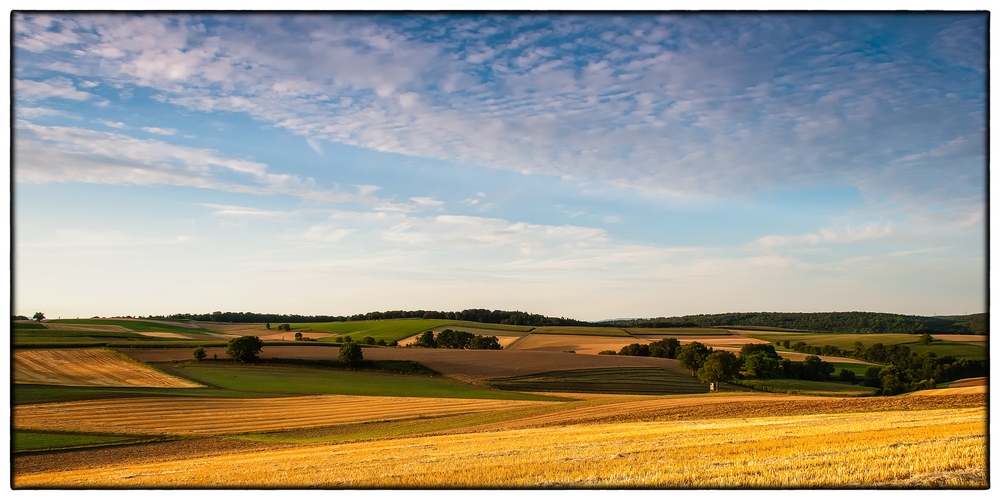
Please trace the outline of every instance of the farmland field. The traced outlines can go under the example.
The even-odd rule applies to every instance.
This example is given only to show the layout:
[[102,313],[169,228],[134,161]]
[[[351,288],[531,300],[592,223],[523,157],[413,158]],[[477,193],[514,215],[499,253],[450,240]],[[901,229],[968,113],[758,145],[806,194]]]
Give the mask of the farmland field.
[[784,393],[802,395],[831,396],[869,396],[875,393],[875,388],[838,382],[802,380],[790,379],[753,379],[740,382],[745,386],[770,392]]
[[162,321],[139,320],[123,319],[57,319],[55,320],[47,320],[45,324],[66,325],[98,325],[117,326],[132,331],[155,332],[169,332],[187,334],[193,334],[216,333],[211,330],[198,326],[192,326],[179,323]]
[[557,334],[580,335],[608,336],[625,337],[629,337],[629,335],[625,330],[615,327],[590,327],[568,326],[544,326],[533,329],[530,333],[537,334]]
[[368,336],[388,342],[394,340],[398,341],[426,330],[431,329],[454,322],[446,320],[402,319],[395,320],[383,320],[313,323],[299,323],[291,325],[292,331],[297,331],[306,334],[310,332],[329,333],[340,335],[349,335],[356,341]]
[[532,396],[490,390],[474,387],[444,378],[369,372],[363,372],[294,366],[252,366],[193,364],[184,364],[176,367],[163,366],[164,368],[185,378],[200,381],[207,385],[229,390],[263,392],[275,395],[308,394],[328,394],[390,396],[409,396],[439,398],[528,399],[540,399]]
[[524,376],[490,380],[488,385],[505,390],[535,392],[586,392],[614,394],[696,394],[708,392],[709,387],[695,378],[685,376],[659,368],[607,368],[603,369],[575,370],[553,372]]
[[450,435],[447,439],[431,436],[331,445],[309,445],[263,451],[121,466],[95,467],[84,470],[17,474],[13,480],[14,487],[132,487],[222,486],[247,488],[270,487],[525,487],[529,486],[622,487],[846,487],[851,485],[987,487],[985,410],[980,408],[871,412],[860,421],[855,414],[820,414],[795,416],[606,424],[586,424]]
[[[208,347],[209,361],[193,362],[190,348],[127,349],[130,358],[102,349],[44,350],[15,349],[15,356],[72,356],[66,363],[42,362],[14,374],[35,372],[36,383],[12,386],[12,484],[15,488],[272,487],[382,488],[445,487],[674,487],[931,487],[986,488],[986,379],[964,380],[950,387],[891,397],[862,397],[874,389],[835,382],[745,379],[744,384],[779,392],[773,393],[727,384],[715,394],[672,359],[559,352],[571,344],[647,342],[664,336],[601,336],[531,333],[517,341],[527,348],[492,351],[408,348],[363,348],[367,369],[353,370],[337,367],[338,347],[327,343],[266,343],[259,364],[239,365],[225,359],[225,347]],[[198,386],[137,387],[46,385],[90,380],[78,370],[89,365],[100,373],[102,369],[134,381],[136,368]],[[684,344],[696,339],[720,349],[734,349],[753,340],[737,335],[678,335]],[[90,325],[102,331],[79,331],[81,335],[122,334],[117,325]],[[863,373],[865,363],[849,362],[835,366]],[[258,325],[225,325],[229,335]],[[409,320],[360,323],[400,326]],[[100,352],[100,362],[79,357]],[[185,341],[164,339],[163,346]],[[443,375],[415,366],[415,361]]]
[[200,387],[200,385],[183,379],[165,374],[110,350],[98,349],[80,349],[60,350],[14,350],[13,355],[13,378],[15,384],[33,384],[79,386],[153,387],[166,388],[185,388]]

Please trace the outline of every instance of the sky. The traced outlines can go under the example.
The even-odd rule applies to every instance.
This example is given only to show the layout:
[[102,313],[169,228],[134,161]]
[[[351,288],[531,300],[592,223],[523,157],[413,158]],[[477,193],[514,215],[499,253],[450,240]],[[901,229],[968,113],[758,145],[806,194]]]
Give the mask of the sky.
[[586,320],[750,311],[870,311],[926,315],[964,314],[986,311],[986,14],[977,13],[885,14],[483,14],[97,15],[54,12],[13,16],[13,313],[53,318],[225,311],[344,315],[383,310],[505,309]]

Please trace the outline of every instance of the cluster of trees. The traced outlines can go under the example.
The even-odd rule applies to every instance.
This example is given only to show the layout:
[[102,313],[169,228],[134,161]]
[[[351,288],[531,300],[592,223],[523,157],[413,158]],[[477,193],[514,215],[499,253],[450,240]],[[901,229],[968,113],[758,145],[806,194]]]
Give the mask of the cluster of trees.
[[431,331],[424,331],[413,344],[415,347],[434,348],[469,349],[502,350],[502,348],[496,336],[482,336],[463,331],[455,331],[446,329],[436,335]]
[[[263,347],[263,343],[258,336],[244,336],[230,340],[227,344],[226,354],[239,363],[252,363],[259,360],[259,354]],[[341,344],[338,360],[343,364],[353,368],[359,366],[363,360],[362,345],[349,339]],[[199,347],[194,350],[194,357],[199,361],[203,360],[206,354],[203,347]]]
[[822,332],[847,333],[947,333],[988,334],[988,319],[986,313],[958,316],[930,317],[867,312],[791,313],[756,312],[682,316],[669,318],[635,319],[606,321],[599,324],[627,328],[654,327],[658,328],[673,327],[762,327]]
[[388,343],[383,339],[376,340],[373,336],[368,336],[364,337],[360,340],[356,341],[349,335],[339,336],[334,338],[334,341],[339,342],[356,342],[360,344],[367,345],[390,346],[397,346],[398,342],[394,340]]

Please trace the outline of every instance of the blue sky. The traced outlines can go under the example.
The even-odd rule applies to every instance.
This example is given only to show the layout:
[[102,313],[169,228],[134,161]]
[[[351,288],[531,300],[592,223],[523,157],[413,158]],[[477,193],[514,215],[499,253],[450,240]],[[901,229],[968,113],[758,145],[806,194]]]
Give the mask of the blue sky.
[[876,311],[912,314],[959,314],[985,311],[985,59],[985,14],[379,15],[91,15],[55,13],[14,18],[14,313],[55,317],[162,314],[222,310],[315,314],[349,314],[374,310],[500,308],[590,320],[737,311]]

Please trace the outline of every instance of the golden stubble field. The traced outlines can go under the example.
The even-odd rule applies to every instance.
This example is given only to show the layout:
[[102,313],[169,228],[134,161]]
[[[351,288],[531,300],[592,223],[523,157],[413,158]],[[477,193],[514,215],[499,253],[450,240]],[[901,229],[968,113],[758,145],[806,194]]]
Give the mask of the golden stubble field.
[[37,350],[16,350],[12,353],[13,381],[17,384],[39,384],[73,386],[157,387],[164,388],[184,388],[203,387],[199,384],[160,372],[111,350],[99,349],[39,349]]
[[13,413],[14,428],[52,430],[70,432],[92,432],[128,434],[211,435],[298,429],[362,422],[417,418],[549,404],[544,402],[478,399],[356,396],[341,395],[320,395],[295,397],[238,399],[234,398],[193,398],[172,397],[103,399],[56,403],[17,405]]
[[598,423],[380,440],[329,445],[312,445],[209,457],[14,476],[13,485],[19,488],[50,487],[237,487],[241,488],[272,487],[531,487],[554,486],[587,487],[744,487],[788,488],[793,487],[912,486],[987,487],[985,408],[960,408],[746,418],[732,418],[662,422]]

